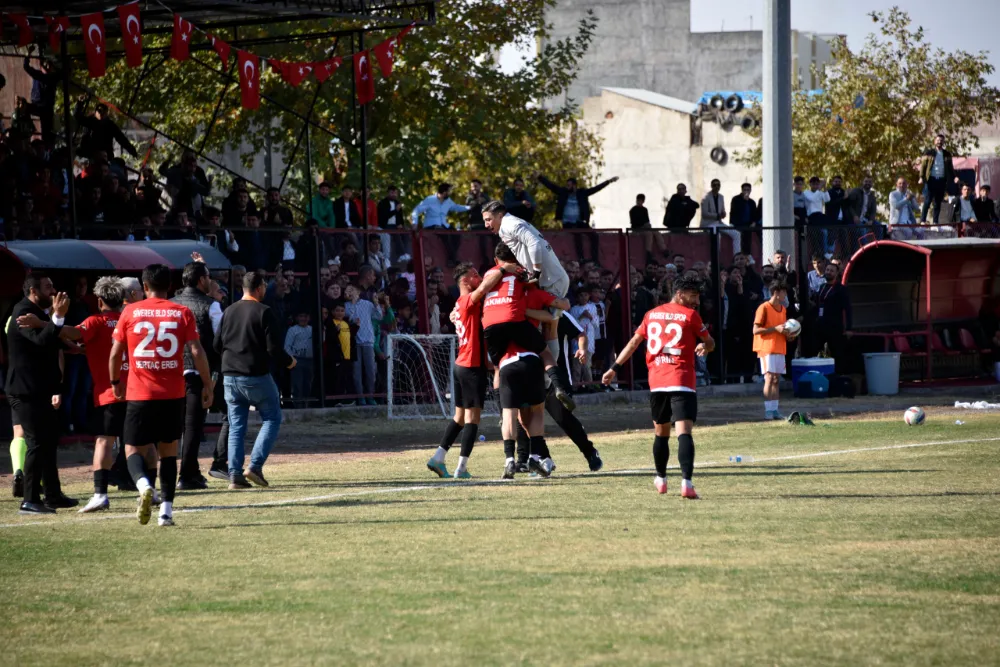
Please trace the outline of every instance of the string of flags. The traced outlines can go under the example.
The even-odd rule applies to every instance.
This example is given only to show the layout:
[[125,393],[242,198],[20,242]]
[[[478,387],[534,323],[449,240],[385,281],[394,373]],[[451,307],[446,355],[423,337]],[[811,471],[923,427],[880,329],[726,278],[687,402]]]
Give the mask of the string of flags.
[[[247,109],[259,109],[261,69],[265,64],[289,85],[296,88],[311,75],[322,84],[348,60],[352,60],[355,86],[359,104],[366,105],[375,99],[375,83],[372,64],[373,56],[384,78],[391,76],[396,56],[403,39],[413,28],[412,23],[394,36],[368,49],[346,56],[335,56],[319,62],[300,62],[266,59],[248,51],[235,48],[241,95],[241,105]],[[207,39],[220,59],[223,69],[228,69],[233,48],[219,36],[205,32],[179,14],[174,13],[169,58],[182,62],[190,58],[190,49],[196,31]],[[98,79],[106,74],[107,42],[103,12],[97,12],[79,16],[89,76]],[[139,2],[135,1],[116,7],[121,28],[121,41],[127,66],[133,68],[141,66],[143,59],[142,23]],[[0,13],[0,42],[5,39],[4,31],[6,22],[16,28],[16,44],[22,48],[34,42],[34,33],[27,13]],[[54,52],[60,51],[62,34],[70,28],[70,16],[45,16],[50,46]]]

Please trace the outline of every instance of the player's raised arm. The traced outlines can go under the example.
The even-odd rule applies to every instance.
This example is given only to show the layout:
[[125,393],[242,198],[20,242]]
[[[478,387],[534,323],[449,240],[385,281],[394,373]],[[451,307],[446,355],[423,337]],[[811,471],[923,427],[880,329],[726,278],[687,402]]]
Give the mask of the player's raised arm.
[[645,337],[640,333],[636,333],[622,351],[620,352],[613,365],[602,377],[602,383],[609,386],[615,379],[618,373],[622,368],[623,364],[627,362],[639,347],[645,341]]
[[470,298],[473,303],[477,303],[483,300],[487,294],[495,290],[501,281],[503,276],[503,272],[499,270],[489,270],[485,275],[479,287],[471,293]]
[[705,356],[715,350],[716,344],[712,336],[706,330],[698,335],[701,341],[697,346],[695,352],[699,356]]

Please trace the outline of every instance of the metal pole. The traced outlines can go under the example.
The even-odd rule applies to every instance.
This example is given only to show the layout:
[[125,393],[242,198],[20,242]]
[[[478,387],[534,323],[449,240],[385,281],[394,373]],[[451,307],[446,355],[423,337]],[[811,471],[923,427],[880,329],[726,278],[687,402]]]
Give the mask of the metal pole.
[[[367,144],[367,133],[366,110],[365,106],[360,106],[360,151],[361,173],[361,192],[362,198],[361,214],[362,228],[367,231],[369,224],[367,202],[368,204]],[[363,51],[365,47],[364,42],[364,32],[359,32],[359,51]],[[368,245],[366,242],[365,247],[365,261],[368,262]]]
[[[763,121],[762,132],[764,200],[766,204],[764,227],[778,228],[788,225],[793,218],[791,102],[792,89],[791,54],[790,0],[765,0],[763,43]],[[765,235],[763,251],[765,257],[771,257],[775,250],[787,248],[793,244],[793,233],[787,229],[775,229],[773,234]]]
[[[320,282],[320,272],[321,260],[320,245],[322,241],[316,225],[307,226],[307,234],[312,233],[314,240],[314,278],[313,283],[316,300],[315,304],[317,316],[317,335],[314,339],[314,358],[320,360],[313,372],[318,372],[320,393],[319,398],[319,407],[324,408],[326,403],[325,358],[323,340],[325,329],[325,322],[322,317],[322,286]],[[330,344],[340,344],[338,331],[338,338]]]
[[[727,370],[725,365],[724,320],[724,307],[723,298],[726,286],[716,280],[715,291],[715,297],[716,309],[714,321],[711,323],[714,329],[716,344],[716,356],[718,361],[720,384],[727,384]],[[712,274],[719,276],[720,256],[720,244],[721,238],[717,227],[711,227],[710,232],[710,259],[712,266]]]
[[[64,131],[67,150],[67,158],[68,162],[66,175],[69,204],[71,236],[77,238],[77,216],[74,169],[75,156],[73,144],[71,104],[70,97],[70,64],[67,54],[67,40],[66,33],[64,29],[61,33],[60,52],[60,58],[61,62],[64,105]],[[49,139],[43,136],[44,141]]]
[[305,208],[309,213],[310,217],[312,216],[311,203],[313,195],[312,190],[313,178],[311,156],[311,135],[308,122],[304,125],[305,147],[306,179],[306,188],[307,198]]

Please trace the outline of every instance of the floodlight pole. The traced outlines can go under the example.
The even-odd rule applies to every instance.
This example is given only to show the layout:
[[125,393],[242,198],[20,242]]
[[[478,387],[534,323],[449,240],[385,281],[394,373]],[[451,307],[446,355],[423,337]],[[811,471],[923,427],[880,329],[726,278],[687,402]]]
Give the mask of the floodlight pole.
[[[792,93],[790,0],[764,0],[763,60],[763,123],[762,127],[763,177],[765,212],[764,227],[790,227],[793,222],[791,98]],[[794,232],[790,229],[777,229],[771,234],[763,234],[764,258],[772,257],[776,250],[794,251]],[[801,258],[796,257],[794,266],[799,266]]]
[[[367,231],[369,226],[368,215],[368,200],[367,133],[366,105],[360,105],[360,157],[361,179],[361,220],[363,230]],[[365,262],[369,263],[369,244],[366,236],[361,236],[364,240],[364,254]],[[358,52],[365,51],[364,31],[358,32],[359,44]],[[374,70],[369,62],[369,76],[374,77]]]
[[[77,215],[74,168],[75,159],[73,141],[71,104],[70,93],[70,62],[68,55],[66,30],[62,30],[60,44],[60,57],[62,72],[62,83],[64,103],[64,130],[67,152],[67,159],[66,174],[70,220],[71,238],[77,238]],[[47,141],[49,137],[42,137]]]

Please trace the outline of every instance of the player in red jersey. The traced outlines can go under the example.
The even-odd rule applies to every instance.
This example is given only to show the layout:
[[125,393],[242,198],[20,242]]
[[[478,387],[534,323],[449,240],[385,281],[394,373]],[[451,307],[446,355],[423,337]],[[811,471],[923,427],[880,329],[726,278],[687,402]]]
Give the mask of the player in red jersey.
[[487,372],[482,337],[482,305],[473,293],[483,280],[471,263],[463,263],[456,267],[453,275],[461,293],[450,315],[458,340],[458,351],[453,372],[454,378],[455,416],[448,424],[440,445],[427,464],[428,469],[443,478],[451,478],[445,463],[447,453],[461,432],[462,440],[459,462],[453,478],[470,478],[467,468],[468,461],[478,435],[478,429],[487,386]]
[[528,273],[518,263],[514,254],[506,244],[499,242],[495,248],[496,267],[487,272],[475,294],[478,299],[485,299],[484,304],[489,306],[483,317],[484,339],[490,360],[496,366],[512,342],[525,350],[539,354],[544,365],[545,374],[555,389],[555,396],[570,412],[576,407],[570,393],[558,376],[555,358],[547,346],[544,334],[539,331],[538,323],[527,322],[523,297],[528,289],[536,287],[536,282],[528,282]]
[[691,481],[695,454],[692,432],[697,416],[697,405],[695,355],[704,356],[715,349],[715,342],[709,334],[697,310],[700,304],[701,281],[691,278],[679,278],[674,283],[673,301],[648,311],[633,337],[619,355],[613,367],[604,374],[602,381],[606,386],[613,382],[623,365],[642,344],[646,342],[646,363],[649,371],[650,401],[655,433],[653,453],[657,476],[654,481],[657,491],[662,494],[667,492],[666,469],[669,456],[670,424],[676,424],[678,435],[678,458],[682,473],[682,498],[699,499]]
[[[155,263],[143,269],[142,282],[147,299],[124,307],[114,332],[109,362],[110,381],[116,400],[127,399],[124,433],[128,469],[141,495],[137,514],[140,524],[148,524],[154,492],[146,473],[146,467],[155,467],[158,455],[163,498],[158,522],[160,526],[173,526],[172,508],[177,478],[177,443],[183,428],[185,385],[183,374],[184,345],[188,346],[203,384],[202,403],[206,409],[211,406],[214,389],[206,354],[201,346],[193,314],[186,307],[166,300],[171,284],[169,267]],[[120,383],[121,356],[127,350],[131,375],[126,392]]]

